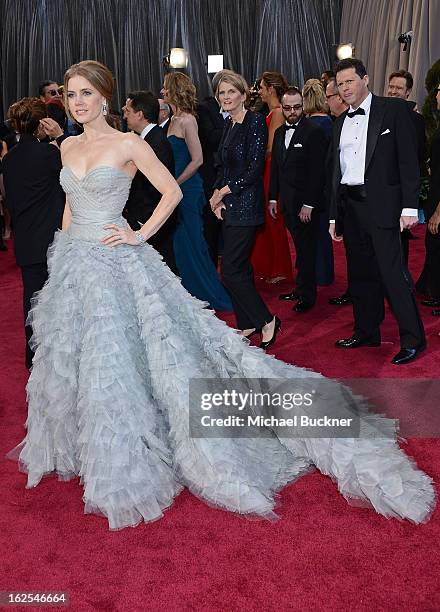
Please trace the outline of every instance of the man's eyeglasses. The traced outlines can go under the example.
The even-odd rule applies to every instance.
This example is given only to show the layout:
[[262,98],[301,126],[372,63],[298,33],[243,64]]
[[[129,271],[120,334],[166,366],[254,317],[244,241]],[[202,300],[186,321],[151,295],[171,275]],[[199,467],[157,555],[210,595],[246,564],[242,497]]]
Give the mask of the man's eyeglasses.
[[287,112],[293,111],[291,110],[298,111],[300,110],[304,107],[300,104],[292,106],[288,105],[284,105],[283,104],[282,109]]
[[327,95],[326,93],[326,98],[327,100],[335,96],[339,96],[339,94],[337,93],[333,94],[331,94]]
[[57,89],[52,89],[47,92],[49,94],[53,97],[57,96],[58,95],[63,95],[63,88],[61,87]]

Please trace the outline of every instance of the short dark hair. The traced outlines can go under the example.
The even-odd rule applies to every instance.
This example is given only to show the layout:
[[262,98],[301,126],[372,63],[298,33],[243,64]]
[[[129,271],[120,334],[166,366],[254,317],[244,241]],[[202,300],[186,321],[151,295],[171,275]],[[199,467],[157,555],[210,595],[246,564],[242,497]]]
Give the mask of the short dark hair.
[[335,73],[331,70],[327,70],[323,71],[321,76],[324,75],[330,80],[335,78]]
[[302,99],[302,92],[298,87],[291,85],[290,84],[284,93],[283,96],[286,95],[294,95],[299,94],[301,97]]
[[53,83],[56,83],[56,81],[52,80],[47,80],[43,81],[39,84],[38,93],[39,96],[44,96],[45,94],[45,88]]
[[412,89],[413,87],[413,77],[410,72],[403,70],[405,69],[401,69],[399,70],[394,72],[389,75],[388,82],[390,82],[392,78],[401,77],[399,78],[404,78],[406,82],[406,88],[408,89]]
[[47,113],[47,117],[51,118],[57,122],[60,127],[64,130],[66,125],[67,117],[65,112],[63,108],[57,104],[51,103],[50,102],[46,105]]
[[338,62],[335,68],[335,75],[339,72],[350,68],[354,68],[357,75],[361,78],[367,75],[367,71],[362,61],[358,59],[354,58],[347,58]]
[[160,106],[159,102],[156,96],[150,91],[141,90],[128,93],[127,98],[130,99],[132,108],[136,112],[142,111],[143,117],[151,123],[157,123],[158,121]]

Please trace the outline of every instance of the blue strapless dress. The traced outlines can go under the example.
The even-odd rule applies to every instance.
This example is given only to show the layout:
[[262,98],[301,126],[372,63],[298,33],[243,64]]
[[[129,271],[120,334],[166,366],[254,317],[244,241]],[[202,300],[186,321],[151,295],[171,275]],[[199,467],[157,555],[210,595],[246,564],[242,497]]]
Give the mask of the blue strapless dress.
[[[178,224],[174,236],[174,251],[177,265],[182,281],[183,286],[194,296],[201,300],[208,302],[214,309],[222,311],[232,311],[232,305],[229,295],[221,283],[216,269],[210,257],[207,244],[203,234],[203,224],[202,211],[206,202],[201,176],[197,173],[181,185],[183,196],[178,208]],[[174,135],[170,135],[169,140],[173,150],[175,161],[176,176],[180,175],[191,159],[185,140]]]

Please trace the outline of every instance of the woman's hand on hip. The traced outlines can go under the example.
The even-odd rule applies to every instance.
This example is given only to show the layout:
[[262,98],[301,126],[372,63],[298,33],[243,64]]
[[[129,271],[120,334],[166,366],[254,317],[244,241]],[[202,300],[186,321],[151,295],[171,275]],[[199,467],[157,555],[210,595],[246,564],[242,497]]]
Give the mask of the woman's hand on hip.
[[108,246],[117,246],[122,244],[126,244],[136,246],[140,244],[135,235],[135,233],[129,226],[124,228],[119,226],[115,224],[104,225],[104,230],[110,230],[110,233],[105,237],[101,241]]

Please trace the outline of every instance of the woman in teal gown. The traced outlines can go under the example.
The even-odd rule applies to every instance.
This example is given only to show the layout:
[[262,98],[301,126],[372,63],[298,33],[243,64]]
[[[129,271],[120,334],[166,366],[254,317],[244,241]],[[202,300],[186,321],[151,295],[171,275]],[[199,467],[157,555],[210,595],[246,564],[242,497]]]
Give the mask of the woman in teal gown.
[[165,100],[173,109],[173,114],[168,132],[168,138],[173,149],[177,181],[181,188],[184,197],[178,208],[178,223],[174,237],[174,251],[177,265],[183,286],[194,296],[209,303],[215,310],[230,311],[232,307],[229,295],[221,283],[216,269],[209,254],[208,247],[204,237],[202,212],[207,203],[205,198],[202,179],[197,171],[203,161],[201,145],[198,136],[195,115],[196,102],[194,85],[184,73],[175,72],[166,75],[162,92]]

